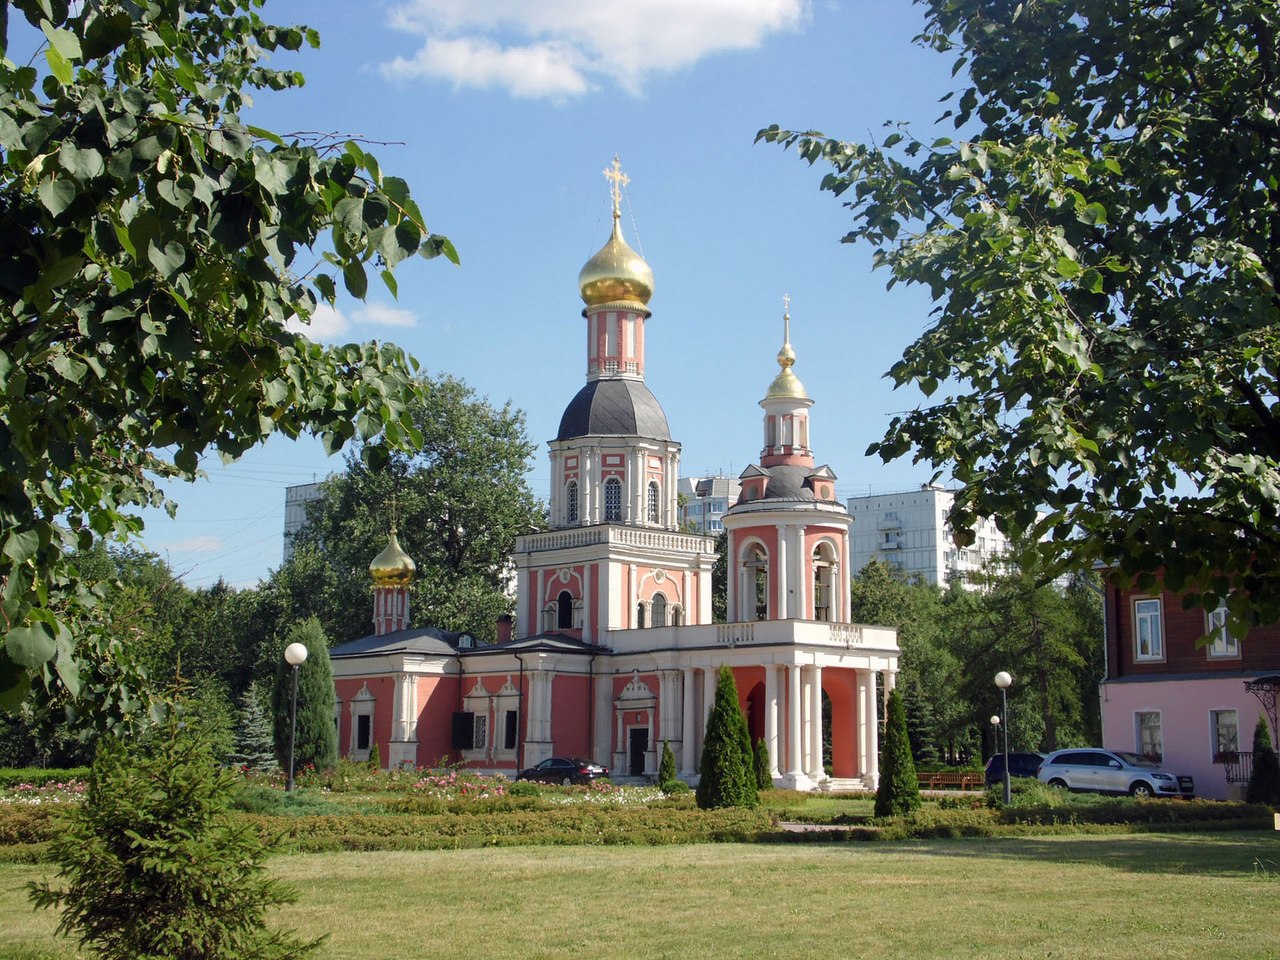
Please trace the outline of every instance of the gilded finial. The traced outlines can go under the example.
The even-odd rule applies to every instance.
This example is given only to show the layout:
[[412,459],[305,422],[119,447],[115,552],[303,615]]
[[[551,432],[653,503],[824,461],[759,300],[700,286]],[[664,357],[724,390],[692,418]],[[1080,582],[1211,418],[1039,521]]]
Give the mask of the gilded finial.
[[381,587],[396,586],[406,586],[413,581],[416,571],[416,564],[401,547],[398,541],[397,522],[397,500],[393,492],[390,505],[390,526],[388,542],[384,548],[370,564],[369,571],[376,585]]
[[784,342],[776,357],[781,370],[770,386],[766,397],[781,398],[808,399],[805,389],[792,370],[796,359],[796,354],[790,343],[789,328],[790,322],[789,309],[790,295],[784,295]]
[[604,175],[611,183],[610,190],[612,202],[612,215],[615,220],[619,220],[621,215],[621,188],[629,183],[629,177],[622,170],[619,156],[615,155],[611,167],[603,171]]

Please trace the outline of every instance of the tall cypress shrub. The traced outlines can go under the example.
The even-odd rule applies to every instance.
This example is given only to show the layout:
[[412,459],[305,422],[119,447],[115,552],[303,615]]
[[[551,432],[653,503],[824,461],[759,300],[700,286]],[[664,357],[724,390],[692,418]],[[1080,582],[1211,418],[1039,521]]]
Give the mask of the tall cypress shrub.
[[1273,748],[1266,717],[1259,715],[1254,734],[1252,770],[1246,793],[1246,802],[1264,804],[1270,806],[1280,806],[1280,760]]
[[770,773],[767,744],[764,739],[760,738],[756,742],[754,750],[754,773],[756,786],[758,790],[772,789],[773,783]]
[[708,717],[696,797],[698,806],[704,809],[734,806],[754,807],[758,801],[756,790],[750,739],[745,718],[740,707],[736,685],[731,669],[726,665],[721,665],[717,680],[714,704]]
[[890,692],[887,704],[888,718],[881,750],[880,775],[874,810],[875,816],[889,816],[909,814],[921,806],[918,781],[909,741],[904,705],[897,689]]
[[274,754],[274,738],[271,720],[260,699],[257,682],[250,684],[240,699],[234,736],[234,748],[228,759],[231,763],[247,770],[274,770],[277,766]]
[[290,643],[301,642],[308,648],[308,658],[298,669],[297,728],[294,767],[297,772],[311,765],[316,771],[334,767],[337,761],[337,735],[334,720],[335,695],[327,638],[318,620],[313,617],[295,623],[289,630],[277,658],[277,670],[272,700],[276,757],[282,768],[287,770],[289,749],[290,721],[290,704],[293,668],[284,661],[283,650]]
[[664,739],[658,774],[658,785],[663,788],[677,780],[677,770],[674,755],[671,750],[668,742]]

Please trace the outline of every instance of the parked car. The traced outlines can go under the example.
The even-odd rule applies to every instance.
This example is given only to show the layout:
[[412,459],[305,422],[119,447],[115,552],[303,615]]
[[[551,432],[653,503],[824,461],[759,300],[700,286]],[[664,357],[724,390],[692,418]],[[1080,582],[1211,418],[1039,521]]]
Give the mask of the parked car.
[[1148,758],[1138,754],[1097,748],[1059,750],[1049,754],[1040,767],[1038,778],[1049,785],[1067,788],[1074,791],[1088,791],[1132,795],[1136,797],[1194,797],[1194,781],[1191,776],[1174,774]]
[[[1036,752],[1010,752],[1008,756],[1009,773],[1011,777],[1035,778],[1044,759],[1044,755]],[[985,769],[985,782],[987,786],[1004,782],[1005,754],[997,752],[988,759]]]
[[516,777],[517,780],[529,780],[564,785],[588,783],[596,779],[610,776],[608,768],[580,758],[551,757],[533,767],[521,770]]

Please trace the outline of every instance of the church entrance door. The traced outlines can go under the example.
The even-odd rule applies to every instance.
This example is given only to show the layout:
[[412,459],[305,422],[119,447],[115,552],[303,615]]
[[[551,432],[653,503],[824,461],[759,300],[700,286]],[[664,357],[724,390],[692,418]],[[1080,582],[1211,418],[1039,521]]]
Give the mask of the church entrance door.
[[634,728],[629,729],[629,776],[643,776],[645,772],[645,761],[649,743],[649,732],[647,727]]

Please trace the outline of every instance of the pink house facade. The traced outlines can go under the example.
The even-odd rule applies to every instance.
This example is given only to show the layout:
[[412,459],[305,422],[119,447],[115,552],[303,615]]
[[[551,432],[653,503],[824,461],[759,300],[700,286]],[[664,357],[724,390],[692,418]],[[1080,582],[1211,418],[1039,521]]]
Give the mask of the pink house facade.
[[1104,613],[1107,672],[1101,687],[1103,745],[1158,757],[1173,772],[1194,776],[1197,796],[1220,799],[1241,798],[1249,773],[1253,732],[1259,716],[1267,717],[1275,741],[1276,730],[1275,697],[1280,684],[1280,625],[1256,627],[1241,639],[1226,631],[1224,611],[1184,610],[1179,596],[1161,588],[1147,592],[1109,584],[1105,592]]
[[[787,315],[778,373],[762,400],[764,445],[758,462],[743,472],[741,496],[724,517],[729,541],[728,623],[712,623],[713,538],[679,531],[676,498],[680,445],[672,439],[665,413],[643,379],[653,272],[621,237],[619,187],[626,182],[615,162],[612,170],[614,209],[611,237],[578,275],[587,335],[586,383],[568,403],[549,451],[551,471],[550,530],[518,538],[513,557],[517,585],[516,616],[494,644],[480,645],[464,634],[410,627],[406,585],[414,570],[394,539],[373,564],[375,633],[331,651],[338,701],[337,721],[342,755],[366,760],[375,744],[385,766],[430,766],[442,760],[509,774],[554,755],[588,758],[623,776],[655,777],[664,741],[671,746],[682,778],[695,781],[717,672],[722,663],[732,667],[752,740],[764,739],[774,783],[798,789],[878,785],[877,690],[893,686],[899,652],[894,629],[849,622],[849,515],[835,494],[835,475],[812,458],[809,427],[811,400],[794,371]],[[824,738],[824,700],[829,703],[831,739]]]

